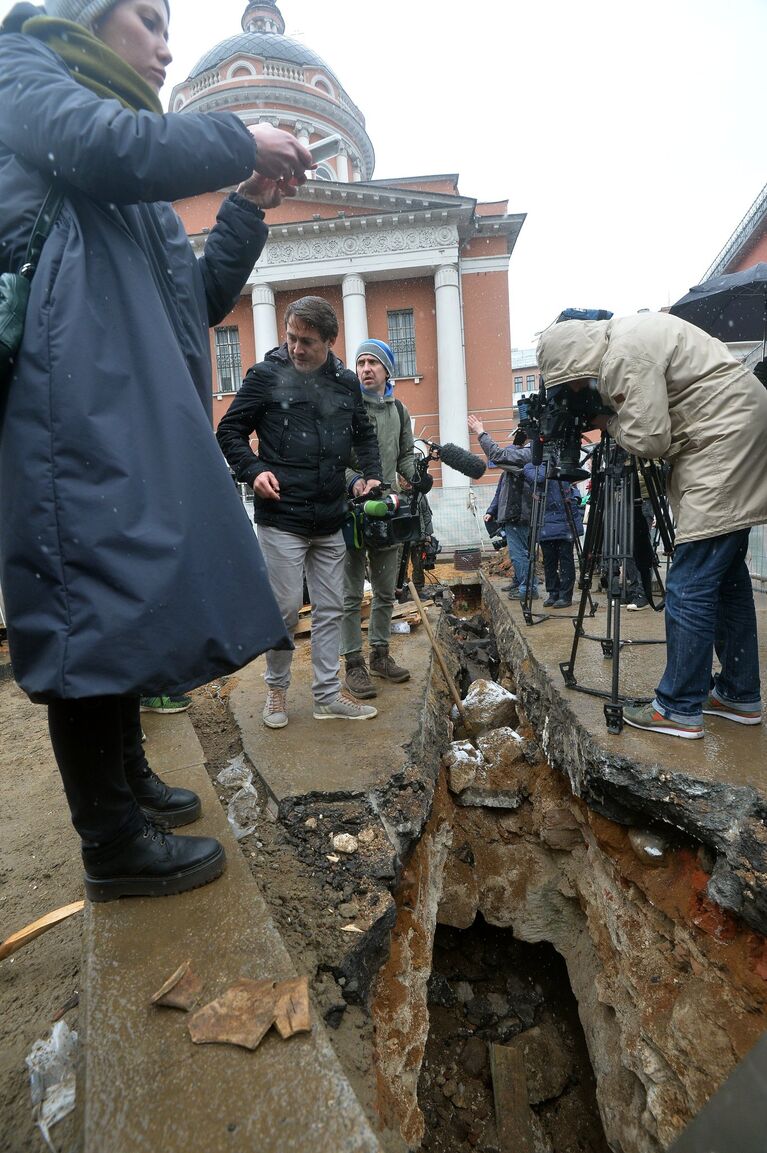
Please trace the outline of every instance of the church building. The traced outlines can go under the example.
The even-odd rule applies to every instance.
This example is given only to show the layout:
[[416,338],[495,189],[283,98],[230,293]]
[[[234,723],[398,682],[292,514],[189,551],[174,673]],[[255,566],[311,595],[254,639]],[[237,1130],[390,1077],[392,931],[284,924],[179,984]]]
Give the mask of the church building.
[[[314,153],[318,167],[296,198],[267,213],[270,238],[233,312],[212,332],[214,421],[222,419],[246,370],[284,339],[283,314],[288,303],[305,294],[321,295],[335,308],[341,327],[334,351],[353,369],[357,346],[369,336],[388,341],[397,360],[396,394],[411,412],[415,436],[479,451],[476,442],[470,444],[467,415],[475,412],[501,444],[513,426],[508,289],[508,264],[525,215],[507,213],[507,201],[485,203],[460,193],[456,173],[418,175],[382,180],[374,179],[375,154],[361,113],[334,72],[312,49],[285,35],[285,23],[275,0],[249,0],[242,18],[242,30],[213,46],[170,95],[170,112],[233,110],[247,125],[266,121],[297,136]],[[450,468],[431,467],[436,482],[430,497],[437,535],[447,549],[475,544],[498,471],[474,484]],[[227,189],[176,203],[194,246],[201,247]]]

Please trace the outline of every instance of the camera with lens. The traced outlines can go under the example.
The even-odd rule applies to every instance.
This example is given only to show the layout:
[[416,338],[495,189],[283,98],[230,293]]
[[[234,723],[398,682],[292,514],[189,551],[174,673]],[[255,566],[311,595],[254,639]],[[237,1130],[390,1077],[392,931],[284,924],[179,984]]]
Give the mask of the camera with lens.
[[580,467],[582,438],[596,415],[613,413],[603,403],[595,386],[597,382],[590,382],[594,385],[575,392],[565,384],[554,386],[547,391],[542,383],[538,394],[532,394],[518,398],[519,427],[526,432],[532,443],[532,463],[539,464],[546,459],[555,461],[558,476],[565,480],[576,482],[588,478],[588,472]]
[[381,486],[376,495],[369,494],[361,498],[353,498],[351,505],[351,516],[344,529],[348,547],[354,550],[366,547],[373,549],[383,549],[410,542],[421,540],[420,516],[401,504],[399,495],[394,492],[383,492],[385,486]]

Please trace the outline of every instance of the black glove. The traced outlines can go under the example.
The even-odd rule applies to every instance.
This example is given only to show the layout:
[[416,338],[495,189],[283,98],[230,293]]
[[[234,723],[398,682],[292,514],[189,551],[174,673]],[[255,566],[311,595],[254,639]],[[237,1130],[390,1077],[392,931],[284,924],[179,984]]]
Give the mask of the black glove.
[[421,478],[415,477],[410,482],[413,491],[426,495],[432,488],[434,483],[433,478],[429,473],[425,473]]

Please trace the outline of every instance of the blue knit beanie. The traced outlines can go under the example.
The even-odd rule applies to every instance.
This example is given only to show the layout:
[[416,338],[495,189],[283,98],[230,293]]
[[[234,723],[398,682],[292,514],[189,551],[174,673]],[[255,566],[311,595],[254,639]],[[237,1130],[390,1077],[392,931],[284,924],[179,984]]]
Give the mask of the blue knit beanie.
[[[94,22],[115,6],[118,0],[45,0],[46,13],[51,17],[72,21],[92,30]],[[165,5],[170,16],[169,0],[164,0]]]
[[371,338],[361,343],[356,352],[355,363],[359,360],[361,356],[368,355],[374,357],[383,365],[386,370],[388,377],[394,377],[395,373],[395,357],[393,352],[389,345],[382,341]]

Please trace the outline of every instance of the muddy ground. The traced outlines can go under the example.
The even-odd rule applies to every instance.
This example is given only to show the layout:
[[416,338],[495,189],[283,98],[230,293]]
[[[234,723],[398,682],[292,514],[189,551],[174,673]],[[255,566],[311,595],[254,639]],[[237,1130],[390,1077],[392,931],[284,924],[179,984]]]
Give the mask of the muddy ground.
[[[3,815],[2,847],[0,851],[0,938],[4,938],[47,912],[82,898],[82,880],[77,838],[70,825],[67,805],[49,745],[45,708],[31,704],[10,679],[0,680],[0,810]],[[32,1121],[29,1080],[24,1060],[36,1040],[49,1034],[54,1019],[62,1014],[70,1028],[77,1029],[77,1005],[64,1009],[76,999],[79,986],[82,917],[78,914],[0,963],[0,1152],[5,1153],[35,1153],[46,1148]],[[57,1148],[74,1153],[79,1145],[73,1116],[62,1121],[55,1131]]]

